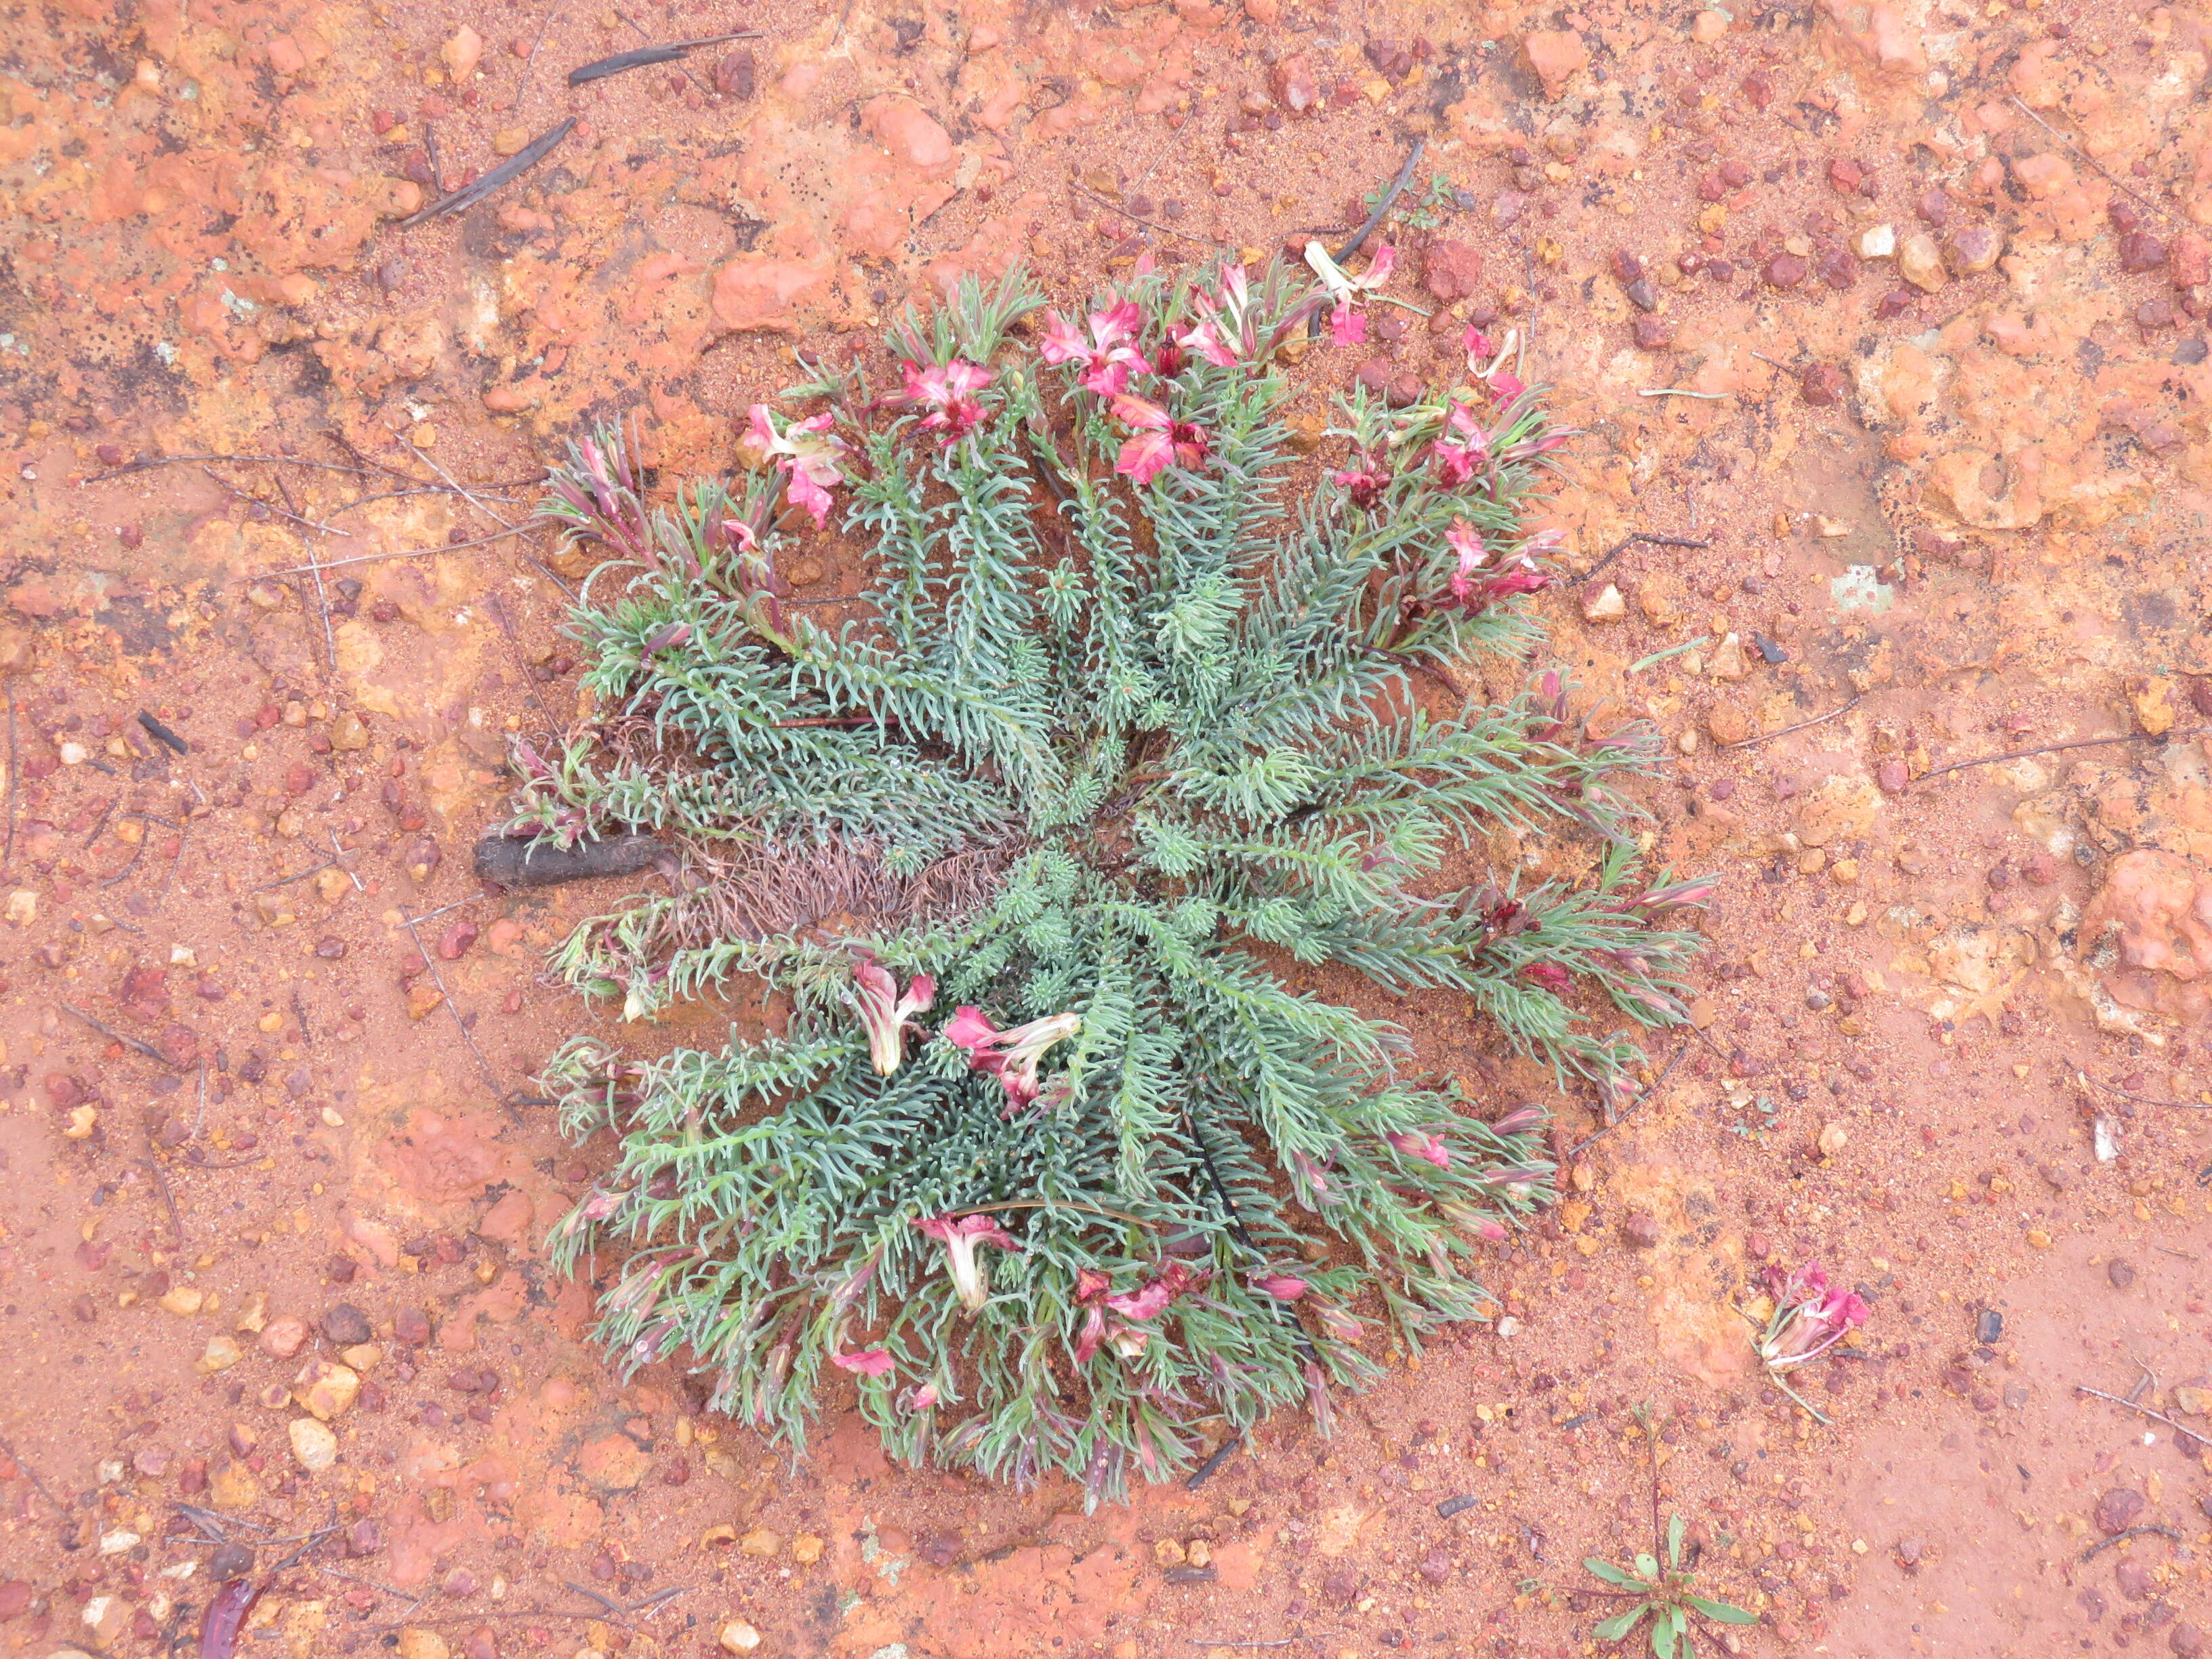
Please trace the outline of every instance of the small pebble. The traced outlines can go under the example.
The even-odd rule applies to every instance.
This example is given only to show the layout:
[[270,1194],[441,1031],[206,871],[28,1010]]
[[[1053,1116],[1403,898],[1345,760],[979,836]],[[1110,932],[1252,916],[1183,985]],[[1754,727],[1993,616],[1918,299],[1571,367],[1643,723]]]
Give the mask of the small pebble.
[[2123,1258],[2114,1258],[2108,1263],[2106,1271],[2108,1281],[2113,1288],[2124,1290],[2132,1285],[2136,1277],[2136,1270],[2130,1262]]

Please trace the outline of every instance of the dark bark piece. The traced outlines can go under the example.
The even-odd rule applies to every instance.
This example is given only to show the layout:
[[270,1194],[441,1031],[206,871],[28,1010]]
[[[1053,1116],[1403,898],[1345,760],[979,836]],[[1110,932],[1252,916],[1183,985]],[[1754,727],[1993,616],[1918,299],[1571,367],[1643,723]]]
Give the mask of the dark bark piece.
[[411,216],[398,222],[398,228],[403,229],[474,205],[532,167],[566,138],[576,125],[578,118],[570,115],[507,161],[494,167],[470,185],[441,198]]
[[647,867],[671,848],[653,836],[639,834],[583,842],[568,849],[507,836],[489,836],[479,841],[474,848],[473,866],[478,879],[502,887],[538,887],[611,876],[630,875]]

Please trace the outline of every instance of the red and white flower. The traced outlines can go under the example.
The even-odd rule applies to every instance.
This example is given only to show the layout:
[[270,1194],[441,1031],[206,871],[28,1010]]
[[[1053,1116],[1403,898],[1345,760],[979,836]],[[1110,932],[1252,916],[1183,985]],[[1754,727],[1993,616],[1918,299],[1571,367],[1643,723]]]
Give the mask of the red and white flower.
[[1357,277],[1345,272],[1318,240],[1309,240],[1304,250],[1305,261],[1321,280],[1333,303],[1329,324],[1333,341],[1339,345],[1358,343],[1365,339],[1365,319],[1357,308],[1364,295],[1382,287],[1395,270],[1395,250],[1387,243],[1377,247],[1365,272]]
[[1776,1304],[1774,1312],[1755,1347],[1771,1371],[1778,1372],[1801,1366],[1823,1355],[1869,1316],[1868,1304],[1855,1292],[1831,1288],[1819,1263],[1810,1262],[1791,1272],[1775,1263],[1765,1269],[1762,1278]]
[[902,1060],[904,1032],[914,1023],[913,1016],[933,1007],[935,987],[932,976],[916,975],[910,979],[903,998],[898,995],[895,979],[868,952],[857,952],[853,968],[854,999],[866,1032],[874,1069],[881,1076],[894,1074]]
[[1080,362],[1084,367],[1078,383],[1103,397],[1115,397],[1125,392],[1132,374],[1151,374],[1152,367],[1135,344],[1143,318],[1135,301],[1125,299],[1101,312],[1092,312],[1088,318],[1088,334],[1055,311],[1048,313],[1040,353],[1047,363]]
[[856,1352],[832,1352],[830,1357],[835,1365],[846,1370],[873,1378],[881,1378],[890,1374],[894,1367],[894,1358],[886,1349],[875,1348]]
[[767,404],[750,406],[749,439],[765,459],[774,459],[787,476],[787,489],[792,501],[811,514],[818,527],[825,526],[830,505],[830,487],[843,480],[839,458],[848,447],[831,429],[835,417],[827,411],[799,422],[789,422],[780,433]]
[[1044,1053],[1055,1043],[1075,1034],[1080,1028],[1080,1017],[1071,1012],[1050,1016],[1001,1031],[976,1006],[963,1005],[942,1030],[944,1039],[966,1052],[971,1070],[997,1076],[1009,1099],[1008,1112],[1033,1104],[1039,1097],[1038,1065]]
[[914,1225],[945,1247],[947,1266],[961,1303],[971,1312],[981,1310],[988,1298],[988,1274],[977,1252],[984,1244],[1018,1252],[1022,1247],[988,1214],[946,1215],[915,1218]]
[[1526,383],[1504,366],[1507,358],[1514,354],[1517,343],[1517,331],[1510,331],[1502,346],[1494,347],[1489,337],[1478,328],[1469,327],[1463,339],[1469,373],[1486,386],[1493,398],[1501,404],[1510,404],[1527,390]]

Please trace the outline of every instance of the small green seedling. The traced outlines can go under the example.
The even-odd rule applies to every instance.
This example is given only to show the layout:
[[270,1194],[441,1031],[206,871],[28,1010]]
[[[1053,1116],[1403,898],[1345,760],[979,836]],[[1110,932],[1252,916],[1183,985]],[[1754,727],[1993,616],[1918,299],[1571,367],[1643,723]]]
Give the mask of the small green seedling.
[[[1696,1659],[1691,1634],[1693,1617],[1727,1626],[1755,1624],[1758,1615],[1743,1608],[1692,1594],[1693,1575],[1682,1568],[1682,1548],[1686,1526],[1680,1512],[1671,1516],[1662,1540],[1659,1526],[1657,1459],[1652,1464],[1653,1553],[1638,1553],[1632,1568],[1624,1568],[1598,1557],[1585,1558],[1585,1569],[1615,1589],[1594,1593],[1630,1601],[1632,1605],[1596,1626],[1591,1634],[1601,1641],[1625,1642],[1649,1615],[1648,1644],[1656,1659]],[[1634,1413],[1656,1452],[1657,1438],[1646,1405]],[[1657,1553],[1663,1547],[1667,1566],[1662,1571]]]
[[[1460,205],[1457,190],[1447,174],[1432,174],[1428,188],[1418,201],[1399,210],[1399,218],[1410,228],[1424,231],[1437,229]],[[1363,200],[1371,213],[1384,199],[1388,191],[1379,188],[1366,194]]]

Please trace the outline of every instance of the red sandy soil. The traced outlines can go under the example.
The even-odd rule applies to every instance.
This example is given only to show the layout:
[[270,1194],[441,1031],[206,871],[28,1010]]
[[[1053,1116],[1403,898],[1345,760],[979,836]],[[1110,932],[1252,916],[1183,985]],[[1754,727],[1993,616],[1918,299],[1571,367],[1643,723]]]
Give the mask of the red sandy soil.
[[[69,2],[14,18],[0,71],[0,242],[10,330],[0,342],[0,660],[11,691],[1,1064],[0,1644],[9,1656],[190,1648],[221,1529],[274,1567],[312,1528],[343,1528],[268,1584],[243,1653],[708,1653],[741,1620],[769,1655],[1153,1659],[1237,1642],[1327,1656],[1591,1654],[1584,1556],[1647,1546],[1650,1463],[1632,1408],[1655,1403],[1665,1507],[1690,1517],[1703,1589],[1759,1609],[1742,1652],[1849,1656],[2203,1650],[2212,1487],[2196,1455],[2207,1403],[2212,799],[2206,400],[2212,125],[2204,20],[2186,9],[2108,3],[1528,7],[1319,3],[644,7]],[[1016,1494],[887,1466],[842,1407],[795,1460],[699,1410],[696,1381],[663,1369],[620,1382],[586,1340],[590,1291],[545,1269],[541,1237],[606,1153],[562,1146],[539,1109],[501,1107],[556,1040],[604,1022],[537,981],[536,952],[606,895],[475,897],[465,849],[499,809],[505,735],[566,719],[577,696],[549,538],[276,576],[291,567],[475,541],[526,512],[527,480],[583,422],[634,411],[666,466],[726,468],[744,407],[957,276],[1024,260],[1063,301],[1144,252],[1185,261],[1343,232],[1419,136],[1448,187],[1431,228],[1397,222],[1398,296],[1448,316],[1297,367],[1301,419],[1353,379],[1448,380],[1471,316],[1516,331],[1581,437],[1553,514],[1581,572],[1639,529],[1710,544],[1629,546],[1596,583],[1547,594],[1548,665],[1572,671],[1594,725],[1653,720],[1671,757],[1647,792],[1658,856],[1723,874],[1692,1042],[1662,1086],[1571,1162],[1557,1208],[1492,1270],[1514,1323],[1468,1329],[1343,1409],[1333,1440],[1285,1415],[1208,1480],[1088,1516],[1065,1486]],[[1804,1376],[1831,1430],[1760,1383],[1735,1310],[1761,1263],[1814,1258],[1874,1307],[1848,1353]],[[1421,1052],[1498,1099],[1553,1103],[1564,1152],[1601,1126],[1443,1000],[1405,1011]],[[471,212],[402,230],[396,218],[572,113],[580,125],[535,171]],[[564,71],[614,51],[742,26],[761,36],[571,91]],[[115,473],[134,457],[286,453],[394,477],[223,460]],[[626,1042],[714,1041],[731,1011],[699,1008]],[[191,745],[168,753],[133,718],[144,708]]]

